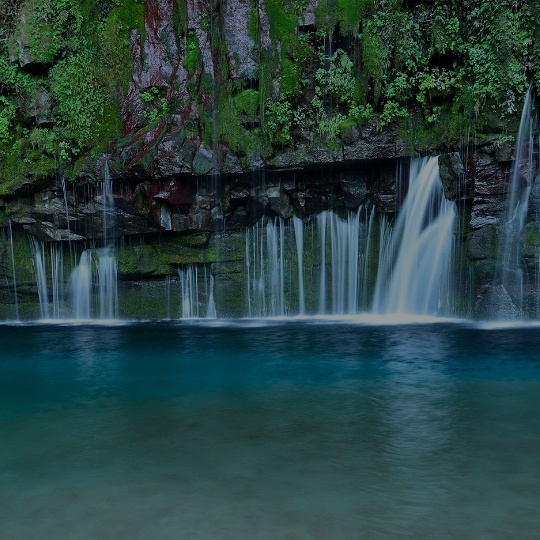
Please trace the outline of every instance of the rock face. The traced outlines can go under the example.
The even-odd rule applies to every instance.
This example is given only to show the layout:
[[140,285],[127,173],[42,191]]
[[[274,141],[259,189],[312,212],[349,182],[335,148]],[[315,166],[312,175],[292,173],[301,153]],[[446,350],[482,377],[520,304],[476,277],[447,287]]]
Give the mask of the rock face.
[[[407,155],[405,145],[392,126],[382,131],[373,124],[344,131],[330,147],[326,140],[317,141],[312,132],[303,134],[299,141],[288,148],[275,148],[270,156],[255,150],[240,159],[213,133],[210,138],[200,131],[209,123],[223,122],[218,87],[232,82],[242,88],[248,87],[261,77],[261,55],[268,55],[282,44],[272,42],[266,3],[260,0],[255,7],[247,0],[228,0],[215,6],[210,0],[191,0],[185,4],[185,14],[180,13],[178,4],[172,0],[151,0],[145,3],[145,34],[143,39],[138,31],[132,31],[130,38],[134,69],[127,93],[122,100],[123,144],[113,152],[120,155],[123,174],[141,174],[161,178],[188,173],[197,175],[214,174],[234,174],[272,167],[292,168],[354,160],[395,159]],[[319,5],[317,1],[309,3],[298,22],[299,27],[312,24],[314,9]],[[274,66],[271,73],[272,87],[269,97],[277,97],[280,91],[281,71]],[[248,27],[254,16],[257,20],[258,40],[253,39]],[[250,119],[246,112],[245,123],[249,125]],[[221,45],[227,54],[222,56]],[[233,101],[225,106],[232,107]]]
[[[315,223],[314,215],[329,209],[342,214],[365,206],[368,214],[373,207],[379,217],[386,213],[391,218],[402,203],[404,187],[401,170],[406,168],[401,160],[389,159],[344,162],[292,169],[267,168],[251,174],[241,173],[218,176],[207,175],[196,177],[190,174],[176,175],[161,179],[144,176],[137,178],[118,177],[113,183],[113,207],[105,206],[100,187],[70,186],[64,191],[60,184],[6,198],[0,202],[0,208],[10,220],[20,243],[22,231],[45,243],[61,243],[85,246],[99,244],[107,224],[107,238],[116,239],[119,261],[119,274],[123,283],[136,281],[141,288],[144,280],[167,279],[175,275],[177,267],[191,263],[211,265],[211,273],[233,287],[244,287],[244,231],[254,226],[262,216],[288,219],[297,216],[307,223]],[[459,214],[455,248],[463,254],[468,283],[466,287],[475,299],[464,315],[517,317],[520,313],[516,298],[496,281],[497,248],[501,217],[505,208],[506,181],[511,163],[498,161],[494,149],[483,146],[460,153],[455,152],[439,156],[441,176],[447,197],[458,202]],[[529,220],[522,234],[522,250],[527,269],[532,275],[536,272],[539,241],[536,225],[536,206],[532,200]],[[4,221],[0,271],[7,283],[11,278],[10,255],[7,241],[8,230]],[[21,289],[29,298],[37,293],[31,267]],[[224,301],[235,303],[233,297],[220,288],[218,296]],[[13,294],[9,288],[0,293],[8,304]],[[243,313],[239,306],[229,313],[235,315]]]
[[[394,122],[381,123],[381,109],[368,122],[352,118],[335,89],[325,95],[300,77],[290,47],[275,25],[277,4],[259,0],[145,0],[144,5],[144,32],[132,29],[129,39],[133,70],[121,102],[122,138],[113,142],[105,154],[77,173],[75,183],[66,187],[56,178],[46,178],[42,185],[26,181],[0,201],[0,298],[8,301],[14,294],[3,285],[11,279],[8,221],[19,240],[27,234],[42,242],[98,246],[104,235],[131,249],[119,248],[120,276],[126,281],[173,277],[177,267],[190,263],[212,265],[212,272],[234,287],[241,272],[241,233],[264,217],[288,219],[295,216],[307,223],[325,209],[344,214],[364,206],[390,218],[398,211],[407,190],[400,171],[414,152]],[[495,267],[512,159],[513,146],[492,136],[475,145],[445,148],[438,159],[445,197],[458,203],[460,216],[455,246],[463,255],[476,312],[481,313],[499,303],[504,314],[515,315],[516,305],[511,293],[496,283]],[[36,55],[35,50],[47,50],[47,44],[31,49],[26,11],[22,9],[18,28],[10,45],[10,61],[44,78],[56,58]],[[324,42],[314,46],[318,0],[299,3],[290,27],[293,34],[303,37],[295,46],[310,44],[305,76],[315,81],[322,64],[310,61],[326,47]],[[50,92],[39,88],[33,93],[17,95],[13,102],[24,122],[43,128],[52,125],[55,113]],[[532,275],[536,271],[539,245],[534,202],[540,195],[533,192],[528,220],[521,237],[525,271]],[[113,176],[113,208],[105,204],[100,185],[106,160]],[[36,294],[31,269],[16,261],[22,269],[21,293]],[[270,114],[268,102],[276,106],[272,134],[266,133],[261,117]],[[308,105],[320,101],[317,117],[309,117]],[[261,133],[272,139],[270,149],[260,147]],[[435,155],[440,150],[427,147],[422,150]],[[335,117],[328,117],[325,109],[335,109]],[[349,56],[360,63],[357,49]],[[38,37],[47,41],[48,31]]]

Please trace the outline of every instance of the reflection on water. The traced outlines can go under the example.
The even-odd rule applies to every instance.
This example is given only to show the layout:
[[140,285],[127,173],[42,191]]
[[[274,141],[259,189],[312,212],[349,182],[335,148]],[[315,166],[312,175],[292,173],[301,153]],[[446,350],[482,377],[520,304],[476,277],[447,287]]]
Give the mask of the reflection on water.
[[310,538],[533,538],[539,528],[540,480],[540,332],[535,328],[485,331],[466,325],[365,326],[291,321],[258,327],[213,327],[172,323],[109,327],[41,326],[0,328],[0,538]]

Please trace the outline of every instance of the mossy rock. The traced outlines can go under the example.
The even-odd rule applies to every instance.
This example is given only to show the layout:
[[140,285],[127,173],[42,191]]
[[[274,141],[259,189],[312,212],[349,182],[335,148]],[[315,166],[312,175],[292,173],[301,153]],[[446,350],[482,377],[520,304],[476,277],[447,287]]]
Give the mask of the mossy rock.
[[206,234],[194,234],[196,235],[165,236],[158,240],[146,239],[144,244],[119,247],[117,250],[118,272],[123,279],[136,279],[144,277],[154,277],[165,276],[173,274],[177,266],[190,264],[213,263],[217,258],[216,249],[208,244],[208,238]]

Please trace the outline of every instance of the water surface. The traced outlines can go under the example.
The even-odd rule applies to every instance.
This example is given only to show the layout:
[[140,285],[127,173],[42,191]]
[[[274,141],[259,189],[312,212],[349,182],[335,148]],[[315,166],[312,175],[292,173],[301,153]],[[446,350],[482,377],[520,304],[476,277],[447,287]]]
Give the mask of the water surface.
[[535,538],[540,525],[540,327],[492,328],[452,323],[395,326],[280,320],[271,322],[245,321],[208,325],[169,322],[110,326],[44,325],[0,326],[0,539],[159,538],[163,539],[494,538]]

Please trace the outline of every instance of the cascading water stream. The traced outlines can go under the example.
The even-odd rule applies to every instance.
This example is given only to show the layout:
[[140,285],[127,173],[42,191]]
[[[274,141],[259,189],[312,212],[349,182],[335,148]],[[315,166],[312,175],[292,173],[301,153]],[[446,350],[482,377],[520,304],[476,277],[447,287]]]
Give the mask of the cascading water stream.
[[54,319],[61,319],[61,306],[63,305],[64,297],[64,287],[63,254],[62,247],[57,244],[50,244],[51,273],[52,291],[53,296],[52,309]]
[[369,295],[371,254],[372,244],[373,225],[377,207],[373,206],[369,216],[365,249],[362,255],[363,265],[361,289],[361,302],[363,306],[367,306],[370,300]]
[[83,320],[87,320],[91,318],[92,275],[92,260],[90,250],[85,250],[82,254],[78,265],[73,271],[70,280],[73,315],[74,319]]
[[114,319],[118,311],[117,274],[117,261],[112,248],[108,247],[98,251],[98,273],[99,295],[100,317],[103,320]]
[[349,213],[347,219],[341,219],[336,214],[330,213],[330,221],[332,284],[332,314],[353,314],[358,311],[359,251],[359,234],[361,206],[356,213]]
[[117,274],[117,264],[114,249],[114,245],[110,245],[109,236],[112,222],[109,218],[114,209],[114,200],[112,192],[112,179],[110,173],[108,159],[105,159],[103,173],[102,195],[103,221],[103,240],[104,248],[97,251],[98,263],[99,303],[99,311],[101,319],[113,319],[117,317],[118,309]]
[[15,320],[19,320],[20,316],[19,311],[18,295],[17,288],[16,271],[14,249],[13,233],[12,228],[11,220],[12,219],[8,220],[8,225],[10,245],[11,259],[12,271],[12,275],[14,295],[15,315]]
[[[281,218],[263,218],[251,229],[246,231],[245,243],[248,307],[250,316],[263,317],[269,316],[300,315],[311,313],[340,315],[357,313],[362,307],[368,307],[361,302],[368,297],[369,282],[362,274],[370,268],[370,256],[363,251],[372,244],[369,235],[373,229],[374,209],[367,220],[363,220],[364,208],[360,207],[356,212],[349,212],[345,219],[330,211],[321,212],[306,225],[299,217],[288,220]],[[306,233],[311,227],[311,235]],[[312,253],[319,255],[313,259]]]
[[298,314],[302,316],[305,315],[305,298],[304,279],[303,275],[304,269],[303,261],[304,245],[304,224],[302,220],[295,216],[293,218],[293,222],[295,234],[297,258],[298,276],[299,304]]
[[273,316],[285,316],[285,262],[284,258],[285,246],[285,222],[282,218],[262,219],[250,230],[246,230],[245,243],[246,285],[248,301],[248,313],[250,317]]
[[[180,285],[181,313],[181,319],[187,319],[200,318],[205,313],[206,318],[216,318],[216,308],[214,298],[214,276],[204,268],[204,272],[201,274],[197,265],[190,264],[186,266],[178,268],[178,277]],[[203,282],[203,286],[201,289],[199,282],[202,278]],[[206,305],[206,313],[202,311]]]
[[319,298],[319,314],[324,315],[326,312],[326,232],[328,212],[323,212],[317,215],[317,224],[319,232],[321,260],[320,271]]
[[197,266],[189,265],[185,268],[180,268],[178,272],[180,284],[182,313],[181,316],[185,319],[195,318],[199,317],[198,286],[198,271]]
[[436,315],[441,310],[442,284],[446,282],[445,273],[449,271],[453,237],[453,226],[456,213],[455,204],[445,200],[439,174],[438,157],[411,160],[410,167],[409,188],[393,230],[383,229],[381,233],[381,247],[373,307],[375,313],[394,314]]
[[99,249],[82,251],[78,266],[71,272],[70,287],[72,302],[72,316],[76,319],[91,319],[93,315],[92,302],[92,296],[95,282],[97,289],[98,298],[97,305],[97,311],[99,320],[106,320],[115,319],[118,315],[117,263],[114,248],[114,244],[110,239],[110,230],[113,224],[111,217],[114,207],[114,200],[112,192],[112,181],[107,160],[105,160],[103,172],[103,180],[100,199],[102,210],[103,247]]
[[33,237],[31,237],[31,245],[34,269],[36,275],[36,279],[41,315],[41,319],[49,319],[49,303],[48,296],[46,272],[45,268],[44,249],[43,243],[40,242]]
[[214,298],[214,276],[210,273],[209,283],[208,304],[206,318],[216,318],[217,316],[216,308]]
[[512,166],[509,184],[505,222],[502,228],[502,240],[499,246],[498,263],[501,284],[509,295],[523,317],[523,297],[524,293],[521,240],[521,236],[525,223],[528,211],[530,195],[535,172],[534,157],[533,101],[533,87],[532,82],[526,93],[516,144],[514,161]]

